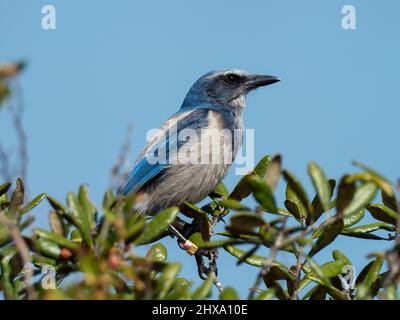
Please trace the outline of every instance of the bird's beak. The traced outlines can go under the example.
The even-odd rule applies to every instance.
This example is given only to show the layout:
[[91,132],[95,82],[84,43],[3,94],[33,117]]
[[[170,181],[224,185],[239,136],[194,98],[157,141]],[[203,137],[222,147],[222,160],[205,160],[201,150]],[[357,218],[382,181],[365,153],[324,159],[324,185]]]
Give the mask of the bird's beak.
[[248,91],[258,88],[258,87],[270,85],[280,81],[282,80],[278,77],[266,75],[253,75],[247,78],[249,79],[246,82],[246,87]]

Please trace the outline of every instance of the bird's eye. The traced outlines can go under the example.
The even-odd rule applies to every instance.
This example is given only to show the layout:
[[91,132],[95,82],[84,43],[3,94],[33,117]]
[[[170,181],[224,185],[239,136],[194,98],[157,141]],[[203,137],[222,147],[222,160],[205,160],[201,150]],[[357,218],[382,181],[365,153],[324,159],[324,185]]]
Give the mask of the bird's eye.
[[236,84],[238,84],[240,81],[240,76],[230,73],[232,74],[227,74],[225,77],[225,81],[229,84],[231,85]]

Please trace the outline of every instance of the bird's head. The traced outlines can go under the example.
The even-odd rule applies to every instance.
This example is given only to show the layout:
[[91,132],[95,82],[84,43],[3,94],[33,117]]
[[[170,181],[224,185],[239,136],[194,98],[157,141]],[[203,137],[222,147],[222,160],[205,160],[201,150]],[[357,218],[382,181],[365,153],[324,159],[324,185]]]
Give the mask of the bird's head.
[[196,81],[190,89],[184,101],[183,107],[196,107],[196,104],[208,104],[219,105],[224,107],[241,108],[245,107],[245,98],[247,93],[259,87],[269,85],[280,81],[279,77],[264,75],[251,74],[246,71],[235,69],[224,70],[212,71],[204,75]]

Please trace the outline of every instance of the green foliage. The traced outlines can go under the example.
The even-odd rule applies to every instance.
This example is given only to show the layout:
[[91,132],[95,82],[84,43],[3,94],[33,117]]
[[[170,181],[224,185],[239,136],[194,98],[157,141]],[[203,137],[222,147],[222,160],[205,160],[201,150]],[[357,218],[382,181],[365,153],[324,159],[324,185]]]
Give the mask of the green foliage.
[[[210,272],[202,284],[194,289],[192,281],[179,277],[181,263],[168,261],[167,248],[159,241],[168,235],[167,227],[181,214],[195,226],[187,238],[198,246],[200,251],[225,250],[240,264],[245,263],[258,269],[258,275],[248,297],[252,299],[335,299],[340,300],[363,299],[397,299],[400,257],[400,250],[398,234],[399,206],[394,190],[388,181],[369,167],[356,163],[361,172],[340,177],[337,188],[335,181],[327,177],[319,165],[313,162],[308,165],[308,172],[314,191],[310,194],[297,177],[288,170],[282,170],[282,158],[265,156],[251,173],[242,177],[231,193],[222,182],[210,196],[211,201],[201,208],[187,202],[182,208],[170,207],[149,220],[133,211],[135,196],[118,198],[109,190],[105,193],[101,211],[92,203],[85,187],[81,186],[77,194],[68,192],[65,204],[43,193],[25,204],[25,187],[20,179],[12,191],[10,182],[0,185],[0,288],[6,299],[204,299],[210,296],[213,284],[220,288],[220,299],[237,299],[248,294],[235,292],[235,278],[223,289],[218,284],[216,273]],[[319,263],[321,251],[331,251],[339,237],[360,238],[368,247],[368,241],[392,241],[391,250],[371,253],[372,260],[357,274],[350,274],[352,261],[340,251],[333,249],[332,260]],[[30,228],[34,220],[33,212],[45,198],[50,205],[49,218],[50,230]],[[56,289],[49,289],[44,285],[49,278],[41,273],[44,267],[51,267],[55,272]],[[285,183],[285,196],[280,204],[275,194],[279,180]],[[278,260],[280,250],[294,257],[290,266]],[[149,243],[153,244],[144,256],[138,255],[136,248]],[[257,204],[254,209],[243,201],[251,195]],[[381,192],[382,203],[375,203],[377,191]],[[219,274],[223,273],[226,266],[219,266]],[[221,221],[227,221],[223,231]],[[349,281],[356,277],[355,285]],[[32,266],[28,273],[27,262]],[[70,277],[76,273],[80,277]]]

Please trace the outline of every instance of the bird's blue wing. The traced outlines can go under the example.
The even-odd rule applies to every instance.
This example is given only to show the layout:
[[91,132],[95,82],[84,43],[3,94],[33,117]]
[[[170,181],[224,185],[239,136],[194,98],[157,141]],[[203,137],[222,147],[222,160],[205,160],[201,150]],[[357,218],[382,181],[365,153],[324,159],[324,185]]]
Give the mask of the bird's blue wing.
[[118,190],[118,194],[125,195],[129,194],[129,193],[138,191],[144,185],[158,175],[164,169],[165,165],[161,164],[150,164],[146,158],[136,164],[132,171],[128,177],[126,183]]
[[[145,147],[126,181],[117,192],[120,195],[125,195],[139,191],[143,187],[150,181],[161,175],[163,171],[168,165],[168,152],[166,156],[166,163],[149,163],[147,156],[157,150],[170,150],[175,146],[181,147],[181,144],[177,146],[176,137],[172,138],[168,136],[163,135],[161,136],[157,136]],[[178,132],[183,129],[188,128],[196,129],[206,126],[208,122],[208,110],[204,109],[195,109],[183,112],[179,112],[170,118],[160,129],[165,132],[174,126],[176,126]]]

